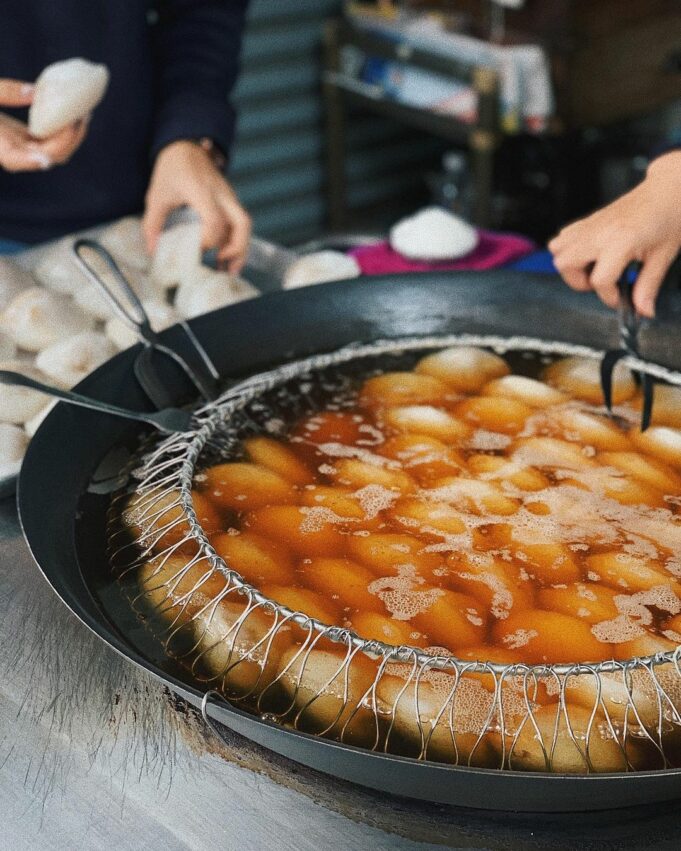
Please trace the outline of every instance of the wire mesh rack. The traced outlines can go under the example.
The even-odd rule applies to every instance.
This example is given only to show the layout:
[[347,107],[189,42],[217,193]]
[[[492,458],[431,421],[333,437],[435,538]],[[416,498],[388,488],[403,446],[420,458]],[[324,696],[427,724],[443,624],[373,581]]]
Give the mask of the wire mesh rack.
[[[674,767],[681,765],[681,648],[652,656],[590,664],[536,665],[464,661],[450,655],[363,639],[352,631],[274,602],[248,583],[216,552],[209,539],[212,517],[192,488],[205,465],[235,458],[244,435],[262,433],[265,420],[270,433],[284,433],[293,417],[319,406],[325,392],[349,386],[359,370],[362,375],[387,359],[414,358],[414,354],[457,345],[482,346],[501,352],[530,351],[549,356],[576,355],[600,359],[603,353],[589,348],[520,337],[458,336],[385,341],[353,347],[287,364],[244,381],[195,412],[193,430],[145,444],[131,468],[130,485],[113,499],[109,513],[109,554],[112,568],[134,609],[164,647],[202,686],[265,718],[305,732],[378,751],[451,764],[513,770],[571,773],[615,772]],[[672,384],[681,385],[681,375],[631,357],[624,364]]]

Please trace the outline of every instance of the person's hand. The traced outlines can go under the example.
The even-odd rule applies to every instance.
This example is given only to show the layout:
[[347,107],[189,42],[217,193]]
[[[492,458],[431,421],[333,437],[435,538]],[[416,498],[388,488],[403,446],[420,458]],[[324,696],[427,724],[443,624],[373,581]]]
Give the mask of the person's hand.
[[[11,172],[34,171],[47,169],[53,166],[66,163],[76,151],[84,139],[87,131],[87,120],[82,120],[64,128],[46,139],[33,138],[25,124],[7,115],[0,112],[0,168]],[[25,107],[31,104],[33,96],[33,85],[22,81],[7,79],[0,79],[0,107]]]
[[591,215],[564,228],[549,244],[556,267],[568,285],[578,291],[595,290],[604,303],[612,307],[618,304],[617,281],[630,261],[639,261],[643,264],[633,291],[633,300],[638,313],[647,317],[654,317],[656,298],[667,271],[681,248],[681,150],[661,156],[651,164],[643,182],[616,201]]
[[208,152],[193,141],[177,141],[162,149],[156,160],[146,197],[143,229],[149,251],[153,254],[165,221],[172,210],[187,204],[197,213],[201,221],[201,246],[203,250],[216,249],[219,264],[234,274],[238,273],[245,263],[250,239],[251,221],[232,188],[214,164]]

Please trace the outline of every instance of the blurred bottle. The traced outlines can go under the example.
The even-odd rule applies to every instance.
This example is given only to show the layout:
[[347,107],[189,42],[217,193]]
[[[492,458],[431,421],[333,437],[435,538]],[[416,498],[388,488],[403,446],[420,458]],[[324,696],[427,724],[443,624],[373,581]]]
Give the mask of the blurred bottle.
[[472,198],[473,190],[470,171],[466,155],[458,151],[451,151],[444,154],[442,160],[442,171],[438,173],[433,173],[428,176],[428,182],[433,202],[451,211],[466,220],[470,220],[472,213]]

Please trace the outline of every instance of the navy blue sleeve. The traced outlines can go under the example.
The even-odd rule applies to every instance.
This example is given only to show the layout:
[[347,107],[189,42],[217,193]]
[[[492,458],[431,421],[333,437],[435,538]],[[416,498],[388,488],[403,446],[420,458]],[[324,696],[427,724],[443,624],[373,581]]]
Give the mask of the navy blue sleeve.
[[152,29],[157,91],[156,99],[157,105],[151,149],[152,160],[169,143],[182,139],[207,137],[212,139],[227,156],[234,136],[235,116],[229,98],[239,72],[241,41],[248,0],[157,0],[158,21]]
[[659,157],[671,152],[681,150],[681,144],[669,142],[655,145],[651,151],[650,158],[651,162]]

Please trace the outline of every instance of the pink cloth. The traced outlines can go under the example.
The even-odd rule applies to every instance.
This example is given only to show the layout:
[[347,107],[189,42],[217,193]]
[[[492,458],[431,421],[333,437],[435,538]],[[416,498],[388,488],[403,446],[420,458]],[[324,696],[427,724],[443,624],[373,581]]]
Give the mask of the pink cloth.
[[358,247],[349,253],[356,259],[365,275],[376,275],[424,271],[467,270],[484,270],[502,266],[530,253],[536,249],[534,243],[528,239],[518,235],[479,230],[479,243],[471,253],[454,261],[438,262],[433,263],[411,260],[394,251],[387,241],[376,245]]

